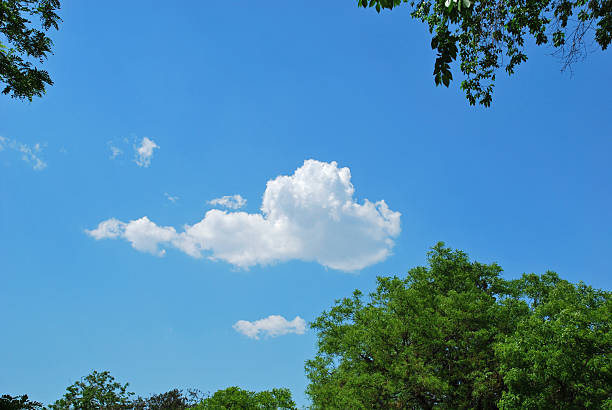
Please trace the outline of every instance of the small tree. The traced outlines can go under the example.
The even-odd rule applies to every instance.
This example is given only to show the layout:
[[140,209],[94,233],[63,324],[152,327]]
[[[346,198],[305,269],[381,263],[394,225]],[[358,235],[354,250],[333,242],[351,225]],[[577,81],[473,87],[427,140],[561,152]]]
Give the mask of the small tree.
[[134,409],[145,410],[160,410],[169,409],[178,410],[187,409],[197,404],[201,401],[200,392],[196,390],[188,390],[186,393],[178,389],[174,389],[167,392],[153,395],[147,398],[140,397],[134,402],[133,407]]
[[288,389],[273,389],[269,391],[254,392],[242,389],[238,387],[231,387],[215,392],[213,395],[205,399],[193,408],[195,410],[220,410],[224,409],[257,410],[255,409],[268,410],[286,409],[288,410],[297,409],[295,404]]
[[51,409],[57,410],[80,409],[86,410],[105,409],[110,409],[115,410],[132,408],[132,402],[130,398],[134,393],[126,391],[129,383],[122,385],[115,381],[114,377],[107,371],[100,372],[94,371],[91,374],[83,378],[67,388],[67,391],[63,397],[50,406]]

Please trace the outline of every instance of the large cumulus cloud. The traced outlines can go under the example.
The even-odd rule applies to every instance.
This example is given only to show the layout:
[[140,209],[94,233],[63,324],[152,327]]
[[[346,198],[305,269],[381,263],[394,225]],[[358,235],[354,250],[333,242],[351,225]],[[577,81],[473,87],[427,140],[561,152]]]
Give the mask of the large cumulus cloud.
[[355,200],[350,171],[347,167],[339,168],[336,162],[327,163],[314,160],[308,160],[290,176],[280,176],[267,182],[260,213],[233,212],[216,209],[209,210],[202,220],[192,225],[185,225],[183,232],[178,232],[172,227],[160,227],[145,216],[128,222],[123,222],[113,218],[102,222],[94,229],[85,231],[95,239],[112,238],[122,238],[130,242],[135,249],[159,255],[163,255],[165,247],[172,246],[194,257],[207,256],[214,260],[221,260],[242,268],[296,259],[307,261],[315,261],[327,267],[345,271],[354,271],[381,261],[389,256],[394,245],[393,239],[400,233],[400,213],[392,211],[383,200],[372,202],[366,199],[361,204]]

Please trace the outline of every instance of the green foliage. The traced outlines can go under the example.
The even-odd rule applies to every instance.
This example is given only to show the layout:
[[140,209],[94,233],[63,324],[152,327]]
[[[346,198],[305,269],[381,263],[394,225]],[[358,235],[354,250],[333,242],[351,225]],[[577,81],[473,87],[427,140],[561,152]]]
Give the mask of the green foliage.
[[[58,29],[58,24],[61,20],[56,12],[60,7],[60,0],[0,0],[0,83],[6,84],[1,93],[8,94],[15,98],[26,98],[31,101],[33,96],[42,96],[45,91],[45,84],[52,85],[53,83],[48,73],[35,67],[32,62],[43,62],[51,52],[52,40],[45,34],[51,27]],[[39,22],[34,23],[29,19],[37,17]]]
[[115,410],[124,409],[131,409],[133,404],[130,398],[134,393],[127,392],[128,383],[122,385],[115,381],[114,377],[107,371],[100,372],[94,371],[91,374],[83,378],[67,388],[67,391],[63,397],[50,406],[51,409],[57,410],[80,409],[86,410],[103,409],[111,409]]
[[465,78],[460,85],[471,105],[480,104],[490,107],[497,70],[503,66],[508,74],[513,74],[516,67],[527,59],[524,49],[526,36],[531,36],[537,45],[549,44],[552,36],[552,44],[564,61],[564,69],[586,55],[585,35],[596,26],[594,39],[604,51],[612,40],[612,0],[358,0],[358,7],[375,7],[378,12],[408,3],[412,9],[411,16],[427,24],[432,37],[431,46],[437,53],[433,74],[436,85],[443,84],[448,87],[452,78],[450,64],[459,54],[461,71]]
[[[488,265],[469,261],[465,253],[448,249],[439,242],[428,255],[429,266],[411,269],[405,278],[379,277],[377,289],[366,298],[358,290],[350,297],[339,301],[310,325],[318,332],[318,352],[314,359],[307,361],[306,372],[310,382],[307,390],[315,409],[375,409],[404,408],[429,409],[434,407],[450,409],[491,408],[599,408],[611,398],[610,377],[612,343],[609,330],[610,310],[610,294],[580,285],[576,287],[550,273],[542,276],[526,275],[519,281],[506,281],[500,277],[501,269],[497,264]],[[534,359],[537,353],[541,363]]]
[[612,334],[610,330],[610,319],[612,315],[612,300],[610,292],[595,290],[581,283],[577,285],[559,279],[556,274],[548,273],[540,277],[533,275],[526,275],[516,283],[530,302],[530,314],[518,324],[517,329],[496,346],[496,352],[501,361],[501,373],[508,390],[504,392],[498,407],[505,409],[553,408],[558,409],[612,408]]
[[2,395],[0,398],[0,410],[33,410],[42,409],[42,404],[38,402],[32,401],[29,400],[27,395],[18,396]]
[[288,389],[273,389],[270,391],[255,392],[244,390],[238,387],[229,387],[229,388],[215,392],[212,396],[205,399],[193,408],[195,410],[217,410],[228,409],[251,410],[261,409],[264,410],[289,409],[297,409],[295,404]]

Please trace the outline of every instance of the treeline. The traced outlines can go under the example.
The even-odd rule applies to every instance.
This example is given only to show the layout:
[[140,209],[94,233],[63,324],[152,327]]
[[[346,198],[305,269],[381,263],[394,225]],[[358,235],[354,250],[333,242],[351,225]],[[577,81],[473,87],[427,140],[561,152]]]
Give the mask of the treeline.
[[40,410],[44,409],[59,410],[77,409],[90,410],[100,409],[115,410],[162,410],[166,409],[179,410],[189,409],[196,410],[244,409],[297,409],[288,389],[273,389],[268,391],[254,392],[235,387],[220,390],[211,395],[204,395],[198,390],[184,390],[174,389],[164,393],[143,397],[134,398],[134,393],[128,391],[128,383],[122,385],[116,381],[108,371],[100,372],[95,371],[68,387],[63,397],[46,407],[42,403],[30,400],[27,395],[14,397],[9,395],[3,395],[0,399],[0,410]]
[[[412,268],[405,277],[379,277],[377,289],[367,296],[356,290],[352,296],[337,301],[331,309],[322,313],[311,325],[318,335],[318,353],[304,366],[310,382],[306,391],[312,401],[311,409],[612,409],[612,334],[610,330],[612,299],[609,291],[595,289],[582,283],[572,284],[550,271],[542,275],[526,274],[519,279],[507,280],[501,277],[502,269],[496,264],[484,264],[470,261],[465,253],[447,248],[439,242],[428,255],[428,266]],[[146,398],[133,399],[126,387],[116,382],[108,372],[95,372],[68,388],[63,398],[50,405],[50,409],[296,409],[288,389],[254,392],[232,387],[204,397],[199,392],[174,390]],[[40,409],[42,405],[22,397],[2,396],[0,409]]]

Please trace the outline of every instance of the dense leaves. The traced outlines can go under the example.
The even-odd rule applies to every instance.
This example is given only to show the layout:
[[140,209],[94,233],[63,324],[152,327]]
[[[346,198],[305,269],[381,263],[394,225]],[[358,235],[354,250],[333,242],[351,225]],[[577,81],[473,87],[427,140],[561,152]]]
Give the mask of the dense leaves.
[[583,284],[575,286],[558,278],[557,274],[547,273],[541,277],[526,274],[517,284],[529,302],[530,314],[518,323],[516,330],[496,345],[496,353],[500,359],[502,376],[508,390],[503,393],[500,409],[524,409],[553,407],[557,409],[600,408],[612,409],[612,333],[609,328],[612,315],[612,299],[609,292],[595,290]]
[[437,53],[433,74],[436,84],[449,85],[452,78],[450,63],[459,55],[460,69],[464,76],[461,87],[471,105],[478,103],[490,107],[496,74],[502,66],[508,74],[514,73],[515,67],[528,59],[524,51],[526,40],[531,38],[538,45],[551,44],[564,62],[564,69],[576,61],[585,57],[587,51],[586,40],[592,36],[602,50],[606,49],[612,40],[612,0],[357,0],[360,7],[375,7],[377,11],[389,9],[408,3],[412,9],[411,16],[427,24],[432,37],[431,46]]
[[[463,252],[449,250],[439,243],[429,255],[429,267],[418,267],[409,271],[406,278],[378,278],[378,288],[367,299],[357,290],[352,297],[339,300],[331,310],[323,313],[311,326],[318,332],[318,354],[305,365],[310,383],[307,390],[315,408],[337,409],[402,408],[429,409],[434,407],[452,409],[485,408],[600,408],[611,398],[610,371],[612,365],[610,331],[610,294],[581,285],[575,286],[550,273],[543,276],[527,275],[516,281],[502,280],[500,266],[470,262]],[[539,353],[542,363],[533,360]]]
[[34,63],[42,63],[51,52],[52,42],[46,33],[51,28],[58,29],[58,24],[61,20],[56,12],[60,7],[60,0],[0,0],[0,83],[5,85],[1,92],[16,98],[26,98],[31,101],[33,96],[42,96],[45,91],[45,86],[54,84],[47,72],[36,67]]

